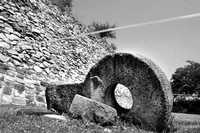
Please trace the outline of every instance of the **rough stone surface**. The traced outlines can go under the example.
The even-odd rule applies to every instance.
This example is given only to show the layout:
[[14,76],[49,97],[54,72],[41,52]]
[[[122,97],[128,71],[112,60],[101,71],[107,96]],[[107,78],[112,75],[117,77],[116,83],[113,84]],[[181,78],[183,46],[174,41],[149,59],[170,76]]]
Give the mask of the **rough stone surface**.
[[88,121],[88,120],[94,122],[103,124],[107,124],[109,123],[111,124],[115,122],[117,115],[117,111],[113,108],[107,105],[96,101],[79,95],[75,95],[75,96],[70,107],[70,112],[75,115],[80,116],[85,120]]
[[12,102],[12,96],[8,95],[2,95],[1,104],[11,104]]
[[61,114],[65,112],[66,113],[70,112],[69,111],[70,106],[75,95],[77,94],[81,94],[82,92],[83,85],[81,84],[65,84],[63,85],[49,85],[46,90],[45,92],[47,107],[48,110],[54,110]]
[[[9,76],[6,72],[6,74],[1,74],[0,72],[0,77],[2,77],[0,83],[1,81],[1,87],[0,91],[1,99],[1,104],[9,104],[11,103],[17,105],[39,105],[44,107],[46,106],[45,93],[45,87],[41,85],[40,86],[40,81],[28,80],[27,79],[25,80],[22,79],[17,77],[17,75],[13,76]],[[13,71],[9,71],[10,74]],[[45,100],[41,100],[42,97]],[[39,97],[41,98],[36,98]]]
[[133,105],[133,101],[131,92],[129,90],[126,86],[123,85],[118,83],[116,86],[115,91],[114,89],[115,98],[118,104],[123,108],[127,109],[131,109]]
[[0,60],[3,62],[7,62],[9,59],[9,57],[5,56],[4,55],[0,53]]
[[[95,100],[99,102],[103,102],[101,103],[105,102],[103,100],[104,95],[103,90],[104,92],[105,87],[102,80],[97,76],[93,76],[95,77],[90,77],[90,85],[91,99]],[[83,91],[85,91],[84,89]]]
[[12,100],[12,104],[19,105],[26,105],[26,99],[22,97],[13,97]]
[[[69,112],[69,108],[75,95],[78,94],[82,94],[84,90],[83,89],[83,83],[67,84],[62,84],[58,83],[60,84],[49,84],[46,89],[45,93],[47,105],[47,107],[49,110],[53,110],[58,112],[61,113],[65,112]],[[104,102],[105,101],[101,101],[103,96],[104,96],[103,93],[101,93],[104,88],[105,88],[103,84],[101,79],[97,76],[95,76],[90,78],[91,83],[90,86],[93,95],[91,96],[92,98],[93,99],[100,102]]]
[[[113,107],[118,111],[118,114],[121,118],[133,123],[141,126],[145,128],[153,130],[162,131],[168,124],[171,115],[171,111],[173,99],[170,84],[163,72],[150,60],[140,56],[135,56],[130,54],[122,53],[118,53],[116,54],[107,56],[100,61],[94,66],[93,66],[88,74],[84,83],[85,90],[83,93],[84,96],[89,97],[93,96],[91,89],[91,82],[90,78],[94,76],[98,76],[102,81],[104,85],[105,89],[103,91],[100,95],[105,94],[102,100],[104,103]],[[115,90],[117,84],[122,84],[130,90],[133,100],[133,105],[131,109],[126,109],[120,106],[117,102],[115,98],[114,90]]]
[[[25,94],[26,105],[45,105],[45,100],[41,100],[41,97],[45,98],[44,94],[45,86],[40,85],[40,82],[46,82],[48,83],[60,81],[67,83],[78,83],[83,82],[85,76],[93,64],[94,64],[105,55],[115,52],[107,41],[105,40],[87,36],[74,39],[56,41],[56,39],[79,35],[77,34],[88,32],[88,29],[74,18],[70,12],[61,13],[58,8],[47,3],[43,0],[0,0],[0,74],[3,77],[7,77],[1,82],[14,82],[14,84],[18,84],[24,86],[24,88],[20,90],[15,86],[11,88],[6,84],[1,89],[9,88],[8,93],[11,98],[9,98],[3,94],[0,98],[3,98],[4,103],[10,103],[13,97],[24,97]],[[39,84],[39,86],[35,87],[35,83]]]

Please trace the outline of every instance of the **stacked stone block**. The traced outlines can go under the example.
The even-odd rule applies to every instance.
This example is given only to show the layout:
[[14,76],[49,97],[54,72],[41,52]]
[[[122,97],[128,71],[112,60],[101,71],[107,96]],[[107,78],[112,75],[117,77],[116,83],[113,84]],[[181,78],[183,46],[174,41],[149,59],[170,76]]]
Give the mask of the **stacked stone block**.
[[45,93],[45,86],[42,86],[40,81],[32,80],[30,80],[26,78],[18,77],[18,75],[17,73],[10,75],[7,73],[11,73],[11,70],[6,70],[8,71],[4,71],[4,73],[0,73],[0,104],[9,104],[22,105],[41,106],[46,106]]
[[58,39],[68,37],[73,37],[82,33],[89,31],[73,17],[71,13],[62,13],[54,6],[45,4],[40,0],[0,0],[0,63],[1,85],[1,103],[12,103],[16,102],[16,104],[40,104],[44,103],[44,89],[40,84],[41,81],[50,82],[62,82],[67,83],[82,82],[90,68],[92,66],[105,55],[115,52],[110,45],[104,40],[86,36],[84,37],[73,39],[56,41]]

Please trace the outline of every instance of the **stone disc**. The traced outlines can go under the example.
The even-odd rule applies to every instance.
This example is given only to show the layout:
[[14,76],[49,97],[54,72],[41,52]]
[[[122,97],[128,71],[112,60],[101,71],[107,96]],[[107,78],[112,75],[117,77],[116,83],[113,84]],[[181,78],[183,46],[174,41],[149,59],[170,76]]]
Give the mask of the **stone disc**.
[[[84,84],[84,90],[83,95],[84,95],[93,99],[94,96],[99,98],[100,97],[99,101],[114,107],[117,111],[120,118],[128,122],[139,125],[143,128],[151,130],[161,131],[167,127],[171,114],[173,99],[172,93],[171,89],[170,84],[165,75],[158,66],[155,65],[152,61],[141,56],[136,56],[131,54],[125,53],[117,53],[112,55],[108,55],[101,60],[94,66],[90,70],[85,79]],[[118,104],[115,95],[115,87],[120,84],[128,88],[132,96],[132,107],[128,109],[124,108]],[[102,81],[104,88],[100,87],[100,91],[98,87],[92,88],[94,85],[91,86],[91,77],[95,76],[99,77]]]

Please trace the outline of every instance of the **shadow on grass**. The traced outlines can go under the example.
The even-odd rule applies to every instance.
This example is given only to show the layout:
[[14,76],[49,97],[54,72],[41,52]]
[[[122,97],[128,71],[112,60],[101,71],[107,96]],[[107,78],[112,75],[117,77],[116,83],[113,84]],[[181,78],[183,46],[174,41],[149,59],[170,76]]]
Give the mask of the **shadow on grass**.
[[[53,119],[51,118],[45,117],[39,114],[37,115],[33,115],[34,113],[35,112],[41,112],[41,114],[45,113],[46,111],[45,109],[41,109],[38,111],[38,109],[36,108],[30,111],[29,109],[24,109],[24,108],[19,111],[23,112],[18,114],[12,112],[16,112],[16,108],[19,113],[18,107],[13,107],[12,110],[9,106],[5,108],[0,108],[0,113],[2,113],[0,116],[0,133],[28,133],[26,132],[33,133],[69,133],[67,132],[75,133],[154,133],[152,132],[143,130],[138,127],[119,120],[117,120],[116,124],[112,126],[106,126],[104,127],[94,123],[89,122],[87,123],[83,122],[83,120],[79,119],[75,119],[68,115],[64,114],[66,120]],[[170,129],[169,128],[170,133],[200,133],[200,121],[185,121],[190,118],[194,119],[194,115],[178,114],[174,114],[175,116],[172,120],[171,125],[169,125]],[[180,118],[182,119],[177,119]]]
[[27,115],[20,115],[18,116],[5,114],[5,115],[0,117],[0,132],[11,133],[24,133],[28,132],[33,133],[68,133],[66,132],[75,133],[103,133],[101,132],[110,133],[134,133],[132,132],[139,133],[150,133],[150,132],[142,130],[132,125],[129,125],[125,123],[119,121],[115,124],[117,125],[104,127],[94,123],[85,123],[81,120],[73,119],[67,116],[64,117],[66,117],[66,121],[53,119],[44,117],[43,116]]

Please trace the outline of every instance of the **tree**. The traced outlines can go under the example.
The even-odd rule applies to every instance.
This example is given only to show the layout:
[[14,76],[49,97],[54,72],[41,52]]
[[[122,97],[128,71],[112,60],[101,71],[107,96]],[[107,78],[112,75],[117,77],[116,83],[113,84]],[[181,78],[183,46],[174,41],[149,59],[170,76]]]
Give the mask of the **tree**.
[[171,80],[171,84],[173,93],[184,94],[195,94],[199,95],[200,93],[200,63],[198,63],[190,60],[185,62],[189,63],[189,64],[183,67],[177,68],[175,72],[172,76]]
[[55,5],[63,12],[68,8],[72,8],[72,1],[74,0],[48,0],[54,5]]
[[[95,31],[106,30],[104,29],[114,28],[117,26],[115,25],[111,25],[107,22],[108,23],[102,23],[94,22],[89,26],[92,32]],[[108,32],[104,32],[97,34],[100,38],[116,38],[116,32],[112,31],[106,31]]]

